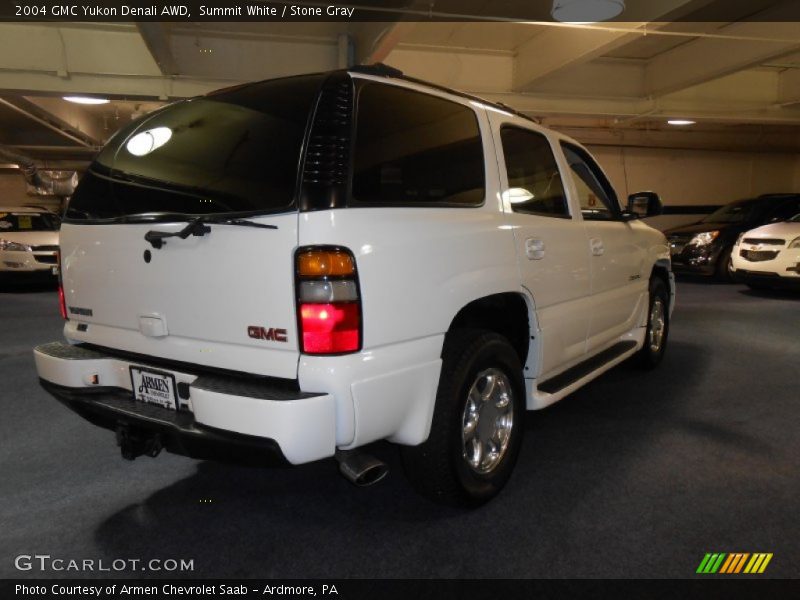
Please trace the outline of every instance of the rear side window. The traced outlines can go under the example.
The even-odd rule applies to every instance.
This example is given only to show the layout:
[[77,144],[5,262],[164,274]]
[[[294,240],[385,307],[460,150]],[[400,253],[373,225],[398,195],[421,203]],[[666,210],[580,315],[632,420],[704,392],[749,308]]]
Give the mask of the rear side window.
[[384,205],[444,205],[465,206],[482,204],[485,196],[485,174],[482,142],[476,114],[469,107],[434,96],[390,85],[367,82],[361,85],[358,92],[356,133],[353,165],[352,198],[355,204]]
[[500,130],[508,180],[507,194],[513,211],[544,216],[569,217],[568,207],[560,173],[551,147],[546,137],[539,133],[514,127],[505,126]]
[[147,117],[116,135],[100,154],[78,187],[67,212],[69,219],[101,219],[155,212],[166,213],[198,214],[281,211],[293,205],[300,155],[309,116],[324,76],[317,75],[273,80],[241,87],[178,103]]

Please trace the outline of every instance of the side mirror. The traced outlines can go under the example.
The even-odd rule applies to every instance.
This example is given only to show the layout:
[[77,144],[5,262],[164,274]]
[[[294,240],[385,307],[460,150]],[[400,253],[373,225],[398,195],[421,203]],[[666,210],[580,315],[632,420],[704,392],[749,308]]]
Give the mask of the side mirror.
[[631,194],[628,198],[627,212],[636,214],[641,218],[661,215],[663,212],[663,205],[657,193],[648,191]]

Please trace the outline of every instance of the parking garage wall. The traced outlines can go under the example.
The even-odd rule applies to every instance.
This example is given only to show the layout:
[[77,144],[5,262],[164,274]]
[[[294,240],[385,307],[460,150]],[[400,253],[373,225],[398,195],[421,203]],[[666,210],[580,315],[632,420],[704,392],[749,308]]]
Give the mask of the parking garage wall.
[[658,192],[670,213],[652,220],[653,225],[663,229],[698,220],[697,210],[725,204],[738,199],[766,193],[785,192],[800,192],[800,155],[795,154],[756,152],[743,152],[604,146],[589,147],[608,174],[621,197],[637,191],[650,190]]

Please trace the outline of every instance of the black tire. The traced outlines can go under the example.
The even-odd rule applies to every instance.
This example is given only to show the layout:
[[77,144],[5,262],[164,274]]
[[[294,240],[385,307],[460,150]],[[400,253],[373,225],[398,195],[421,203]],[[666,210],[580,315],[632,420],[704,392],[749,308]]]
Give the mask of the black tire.
[[733,282],[732,259],[732,247],[727,247],[722,250],[718,257],[715,272],[715,277],[718,281],[725,282]]
[[[523,435],[526,396],[521,367],[518,356],[506,338],[487,330],[466,329],[449,332],[445,339],[442,368],[429,438],[419,446],[403,448],[402,455],[407,476],[417,491],[434,502],[455,506],[476,507],[491,499],[503,488],[510,476],[519,453]],[[512,420],[508,441],[496,464],[489,472],[479,473],[469,464],[465,455],[465,442],[462,438],[469,391],[479,384],[480,375],[501,372],[507,379],[501,384],[511,397],[511,405],[508,410]]]
[[[648,319],[646,328],[644,345],[636,355],[636,362],[641,368],[648,369],[654,368],[662,361],[668,339],[670,318],[669,311],[669,294],[667,286],[660,277],[651,277],[649,287]],[[654,305],[660,301],[663,309],[663,332],[657,349],[653,346],[654,312]]]

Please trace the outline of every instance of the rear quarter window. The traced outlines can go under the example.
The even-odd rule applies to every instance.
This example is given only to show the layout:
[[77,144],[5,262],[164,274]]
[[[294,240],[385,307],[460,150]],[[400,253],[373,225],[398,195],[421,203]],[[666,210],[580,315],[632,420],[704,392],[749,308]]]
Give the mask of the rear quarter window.
[[361,82],[357,90],[357,109],[352,188],[352,200],[355,205],[436,206],[473,206],[482,204],[485,196],[485,171],[482,141],[476,113],[467,106],[435,96],[395,86],[371,82]]

